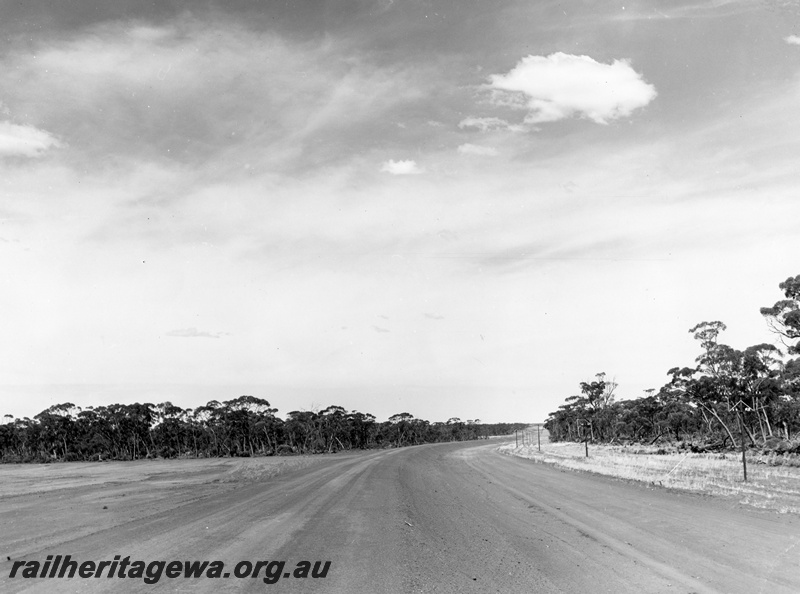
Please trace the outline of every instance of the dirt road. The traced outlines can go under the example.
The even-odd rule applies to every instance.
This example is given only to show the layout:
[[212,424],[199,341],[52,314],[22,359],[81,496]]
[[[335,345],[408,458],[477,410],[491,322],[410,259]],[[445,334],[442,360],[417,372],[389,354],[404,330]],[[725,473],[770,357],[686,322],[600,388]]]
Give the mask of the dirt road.
[[[800,517],[744,509],[732,502],[656,489],[592,475],[569,473],[496,453],[497,442],[473,442],[320,457],[273,472],[276,459],[124,463],[38,467],[3,467],[0,471],[0,528],[2,535],[0,592],[226,592],[241,591],[369,593],[437,592],[690,593],[800,593]],[[46,561],[47,556],[68,555],[80,561],[121,559],[223,561],[230,578],[161,578],[155,585],[138,578],[21,578],[25,566],[19,565],[16,578],[8,578],[14,562]],[[332,562],[325,578],[281,577],[274,585],[263,582],[267,572],[292,573],[301,560]],[[234,566],[241,561],[286,561],[285,567],[262,565],[258,577],[234,578]]]

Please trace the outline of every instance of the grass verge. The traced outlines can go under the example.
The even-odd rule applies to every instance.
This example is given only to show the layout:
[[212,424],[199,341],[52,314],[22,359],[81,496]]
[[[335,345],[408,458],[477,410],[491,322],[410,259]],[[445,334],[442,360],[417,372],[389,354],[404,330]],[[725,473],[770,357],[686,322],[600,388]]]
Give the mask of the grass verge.
[[686,491],[732,498],[744,505],[785,513],[800,514],[800,466],[766,464],[763,458],[748,458],[748,481],[744,483],[740,454],[676,453],[657,454],[658,447],[603,445],[589,445],[589,458],[585,457],[584,443],[550,443],[544,439],[539,453],[536,445],[516,446],[512,444],[499,447],[501,452],[568,469],[591,472]]

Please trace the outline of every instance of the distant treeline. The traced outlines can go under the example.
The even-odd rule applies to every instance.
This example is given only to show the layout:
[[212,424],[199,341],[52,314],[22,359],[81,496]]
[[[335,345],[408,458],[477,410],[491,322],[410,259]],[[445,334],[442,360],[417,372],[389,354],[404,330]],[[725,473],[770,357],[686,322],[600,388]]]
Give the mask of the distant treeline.
[[766,447],[779,451],[800,451],[800,443],[788,443],[800,433],[800,356],[800,317],[800,274],[779,284],[786,298],[760,310],[772,330],[776,332],[785,351],[771,344],[753,345],[741,351],[718,342],[719,334],[727,328],[721,321],[702,322],[689,330],[702,346],[694,367],[674,367],[667,372],[669,381],[658,390],[647,390],[646,397],[614,403],[616,383],[601,373],[593,381],[580,383],[581,394],[567,398],[566,403],[550,414],[545,424],[551,440],[615,442],[629,441],[654,443],[660,439],[691,442],[694,446],[723,448],[739,445]]
[[157,404],[118,404],[82,409],[70,403],[55,405],[32,418],[16,419],[7,414],[0,428],[0,462],[22,462],[128,460],[149,458],[255,456],[293,454],[329,453],[345,450],[398,447],[428,443],[481,439],[494,435],[507,435],[527,425],[523,423],[484,424],[477,420],[462,421],[455,417],[445,422],[429,422],[405,413],[394,415],[386,422],[377,422],[373,415],[354,411],[350,412],[339,406],[331,406],[319,412],[293,411],[283,421],[267,400],[247,395],[223,402],[213,401],[195,409],[183,409],[168,402]]

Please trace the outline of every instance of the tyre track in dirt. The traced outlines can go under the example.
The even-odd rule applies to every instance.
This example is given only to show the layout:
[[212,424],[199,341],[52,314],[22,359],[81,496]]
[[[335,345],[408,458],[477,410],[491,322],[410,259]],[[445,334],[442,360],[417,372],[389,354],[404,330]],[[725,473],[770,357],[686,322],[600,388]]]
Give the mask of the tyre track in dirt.
[[[329,457],[320,463],[261,480],[230,483],[179,484],[154,498],[155,513],[141,507],[119,511],[133,516],[110,526],[76,525],[73,536],[58,530],[59,518],[15,517],[16,528],[30,526],[30,535],[17,535],[2,553],[13,558],[43,561],[47,555],[68,554],[82,560],[110,560],[117,554],[143,560],[222,560],[230,572],[237,561],[286,560],[288,570],[299,560],[332,561],[326,579],[283,579],[269,586],[260,579],[163,578],[152,586],[135,579],[8,579],[11,562],[1,561],[0,590],[4,592],[198,592],[385,593],[424,592],[447,593],[522,592],[577,594],[586,592],[641,593],[794,593],[800,591],[800,524],[797,517],[744,509],[723,500],[671,492],[594,475],[568,472],[497,453],[497,442],[434,445]],[[61,493],[36,495],[40,510],[62,509],[47,497],[66,497]],[[148,484],[126,486],[132,499],[146,497]],[[19,506],[29,514],[37,506]]]

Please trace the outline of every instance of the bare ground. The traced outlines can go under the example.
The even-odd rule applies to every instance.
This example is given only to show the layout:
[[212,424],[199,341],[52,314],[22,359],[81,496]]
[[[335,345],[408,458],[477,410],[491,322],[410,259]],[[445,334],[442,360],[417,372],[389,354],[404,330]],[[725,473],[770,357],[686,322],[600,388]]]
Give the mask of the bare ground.
[[[570,472],[497,453],[497,443],[472,442],[330,456],[0,467],[0,592],[241,591],[318,592],[599,592],[629,593],[651,592],[800,593],[800,518],[747,508],[728,500],[678,493],[589,474]],[[115,554],[143,560],[221,560],[231,567],[239,560],[332,560],[331,570],[325,579],[284,579],[270,586],[257,579],[163,578],[153,586],[136,579],[10,579],[9,572],[14,560],[39,561],[59,553],[83,560],[110,560]]]

